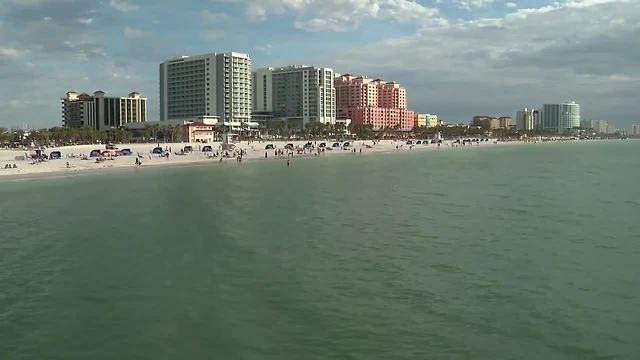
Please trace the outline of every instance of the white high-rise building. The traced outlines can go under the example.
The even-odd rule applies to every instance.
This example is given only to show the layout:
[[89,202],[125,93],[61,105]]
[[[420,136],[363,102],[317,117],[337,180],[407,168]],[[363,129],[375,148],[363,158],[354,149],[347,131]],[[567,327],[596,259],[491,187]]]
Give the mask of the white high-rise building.
[[142,97],[139,93],[133,92],[125,97],[113,97],[107,96],[103,91],[96,91],[93,96],[84,93],[80,94],[74,91],[69,91],[62,99],[62,108],[63,126],[67,128],[78,128],[87,127],[101,131],[113,128],[118,128],[130,123],[138,123],[145,122],[147,117],[147,99]]
[[575,128],[579,128],[581,124],[580,111],[580,105],[575,102],[569,102],[571,103],[555,104],[544,104],[542,111],[542,130],[553,131],[559,133],[566,133]]
[[299,128],[304,127],[307,123],[314,122],[326,124],[335,124],[336,118],[336,92],[334,82],[335,72],[331,69],[297,65],[293,65],[272,70],[272,98],[273,114],[274,118],[280,118]]
[[634,124],[633,126],[632,124],[630,135],[635,136],[640,136],[640,124]]
[[521,110],[516,113],[516,126],[517,130],[523,130],[527,131],[536,129],[540,127],[540,110],[534,109],[524,108],[526,109]]
[[220,121],[231,122],[247,122],[251,120],[252,97],[251,60],[248,55],[233,52],[218,54],[214,53],[194,56],[184,56],[163,62],[160,66],[160,120],[184,119],[189,120],[198,117],[217,117]]
[[609,124],[607,121],[603,120],[599,120],[594,122],[594,131],[597,133],[602,134],[606,134],[610,133],[610,129]]
[[273,110],[272,81],[272,74],[274,69],[269,67],[270,68],[261,68],[253,72],[253,111],[259,113],[271,113]]

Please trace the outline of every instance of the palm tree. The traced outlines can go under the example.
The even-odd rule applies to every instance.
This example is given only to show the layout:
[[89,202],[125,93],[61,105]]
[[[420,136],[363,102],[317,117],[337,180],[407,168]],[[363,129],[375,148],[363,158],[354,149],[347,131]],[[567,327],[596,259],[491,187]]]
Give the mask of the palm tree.
[[144,138],[147,142],[152,137],[153,129],[152,131],[152,126],[148,124],[145,124],[143,132],[144,132]]
[[249,126],[247,122],[243,121],[242,121],[240,125],[241,131],[241,137],[246,138],[248,137],[248,132]]
[[302,131],[303,131],[303,137],[306,139],[311,139],[312,135],[313,134],[317,124],[314,122],[309,122],[305,124]]
[[336,137],[338,138],[342,138],[343,137],[345,132],[345,128],[344,124],[340,123],[335,123],[337,124],[332,124],[336,133]]
[[172,136],[172,140],[174,140],[173,142],[175,142],[174,138],[175,139],[176,138],[181,142],[182,142],[183,132],[183,127],[179,125],[173,127]]
[[0,145],[6,143],[8,143],[10,140],[10,134],[8,129],[6,128],[0,128]]

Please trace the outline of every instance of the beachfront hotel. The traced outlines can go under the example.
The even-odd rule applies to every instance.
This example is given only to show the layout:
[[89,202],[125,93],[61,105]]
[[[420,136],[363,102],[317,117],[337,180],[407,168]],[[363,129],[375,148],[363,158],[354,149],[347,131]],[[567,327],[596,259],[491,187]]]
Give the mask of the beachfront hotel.
[[75,91],[68,91],[62,99],[62,123],[64,128],[92,128],[99,131],[116,128],[132,123],[142,123],[146,121],[147,117],[147,99],[143,97],[137,92],[133,92],[125,97],[114,97],[108,96],[102,91],[96,91],[93,96],[85,93],[79,93]]
[[492,130],[505,129],[510,129],[514,126],[513,119],[509,116],[504,116],[498,117],[482,115],[478,115],[473,117],[471,125],[476,126],[485,127]]
[[285,121],[297,128],[302,128],[309,123],[335,124],[336,118],[336,112],[334,78],[335,74],[333,69],[299,65],[292,65],[286,67],[258,69],[254,74],[254,95],[258,97],[254,102],[254,111],[260,112],[271,113],[274,119]]
[[397,128],[403,130],[411,130],[414,125],[414,112],[407,109],[407,101],[406,90],[397,83],[384,81],[379,79],[373,80],[363,76],[355,76],[347,74],[335,78],[337,115],[338,119],[351,119],[354,124],[371,124],[375,130],[387,128]]
[[544,130],[556,132],[561,134],[566,133],[575,128],[579,128],[581,124],[580,115],[580,105],[575,102],[569,102],[571,103],[555,104],[544,104],[542,110],[542,129]]
[[251,58],[246,54],[233,52],[218,54],[214,53],[192,56],[184,56],[166,61],[160,64],[159,69],[160,93],[160,121],[187,119],[205,116],[210,117],[216,117],[221,121],[231,123],[242,123],[251,121],[252,105],[252,99]]
[[521,130],[528,131],[540,128],[540,110],[529,108],[525,108],[516,113],[516,126],[517,130]]
[[591,130],[593,133],[602,134],[606,134],[611,133],[609,123],[604,120],[580,120],[580,128],[587,130]]
[[252,74],[252,88],[253,108],[252,106],[253,113],[273,113],[272,80],[272,73],[274,68],[269,67],[255,70]]
[[425,127],[427,128],[434,127],[438,126],[438,119],[437,115],[433,114],[415,114],[414,117],[414,127],[420,128],[421,127]]

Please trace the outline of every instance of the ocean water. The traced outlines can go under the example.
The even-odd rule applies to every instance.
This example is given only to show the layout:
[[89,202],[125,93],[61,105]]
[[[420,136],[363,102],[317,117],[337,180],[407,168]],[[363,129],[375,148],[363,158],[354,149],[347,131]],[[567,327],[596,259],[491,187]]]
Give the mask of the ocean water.
[[18,181],[0,180],[0,359],[569,359],[638,359],[640,350],[640,141],[491,146],[484,148],[294,160],[290,168],[282,161],[114,171],[78,176]]

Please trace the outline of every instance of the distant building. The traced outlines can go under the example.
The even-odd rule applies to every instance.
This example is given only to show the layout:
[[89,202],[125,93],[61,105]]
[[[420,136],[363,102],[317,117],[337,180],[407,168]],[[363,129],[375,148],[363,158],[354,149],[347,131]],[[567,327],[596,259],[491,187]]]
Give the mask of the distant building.
[[498,117],[498,125],[500,129],[510,129],[514,127],[515,125],[513,121],[512,117],[508,116]]
[[428,120],[427,119],[427,114],[415,114],[414,119],[414,127],[417,128],[423,127],[427,127]]
[[272,80],[273,68],[261,68],[263,69],[258,69],[252,73],[252,77],[253,107],[252,106],[253,113],[258,113],[265,114],[274,112],[273,111]]
[[211,143],[216,141],[217,136],[216,129],[214,125],[208,125],[201,123],[191,123],[183,125],[182,137],[182,141],[189,143]]
[[597,120],[599,121],[595,121],[596,125],[594,129],[596,133],[604,134],[608,134],[616,131],[611,131],[610,125],[607,121],[603,120]]
[[118,128],[130,123],[141,123],[146,121],[147,117],[147,99],[142,97],[139,93],[133,92],[125,97],[113,97],[107,96],[103,91],[96,91],[93,96],[83,93],[80,94],[74,91],[70,91],[61,99],[62,103],[62,126],[68,128],[91,128],[99,131],[103,131],[112,128]]
[[232,52],[218,54],[214,53],[192,56],[185,56],[160,63],[160,120],[190,119],[200,116],[218,116],[221,121],[233,123],[250,122],[252,110],[251,61],[249,55]]
[[434,114],[427,114],[427,127],[436,127],[440,125],[438,115]]
[[568,133],[570,129],[579,128],[581,124],[580,111],[580,105],[574,102],[558,104],[544,104],[542,110],[542,129],[559,133]]
[[516,126],[517,130],[529,131],[540,128],[540,110],[534,109],[524,108],[526,109],[521,110],[516,113]]
[[284,120],[298,128],[302,128],[308,123],[335,124],[336,116],[335,92],[334,79],[335,74],[332,69],[298,65],[293,65],[272,70],[272,102],[274,118]]
[[591,120],[581,120],[580,123],[580,128],[584,129],[585,130],[589,130],[593,131],[595,128],[595,122]]
[[352,122],[351,119],[336,119],[336,125],[342,125],[344,132],[345,135],[351,135],[351,133],[349,129]]
[[425,127],[429,128],[438,126],[439,124],[438,116],[434,114],[415,114],[414,119],[414,126],[417,127]]
[[477,126],[488,128],[492,130],[503,129],[509,129],[514,126],[512,117],[507,116],[497,117],[482,115],[480,116],[474,116],[472,120],[472,125]]
[[640,136],[640,124],[636,124],[632,125],[630,133],[631,136]]
[[608,122],[604,120],[580,120],[580,128],[585,130],[589,130],[594,133],[601,134],[606,134],[610,133],[610,127]]
[[347,74],[335,78],[337,115],[338,119],[351,119],[354,124],[371,124],[375,130],[387,128],[394,128],[402,130],[411,130],[415,123],[415,113],[407,109],[407,101],[406,90],[397,83],[384,81],[379,79],[373,80],[363,76],[354,76]]

